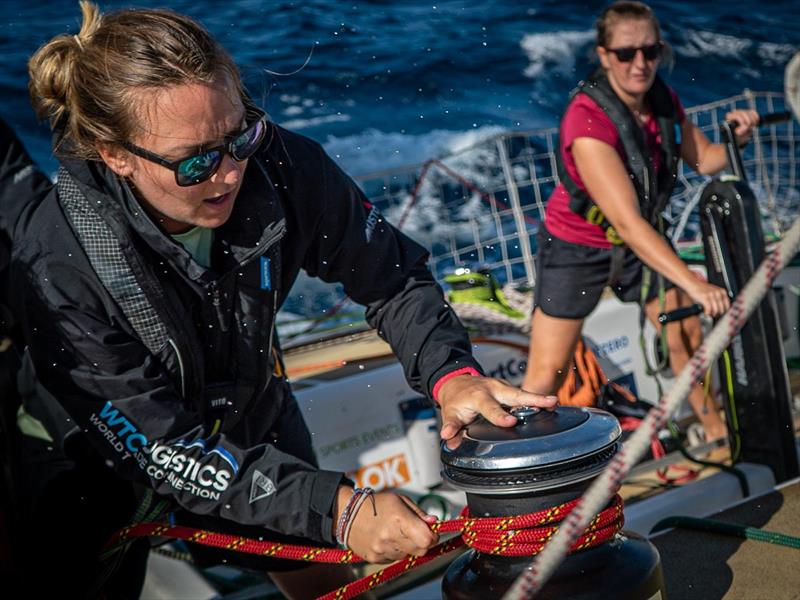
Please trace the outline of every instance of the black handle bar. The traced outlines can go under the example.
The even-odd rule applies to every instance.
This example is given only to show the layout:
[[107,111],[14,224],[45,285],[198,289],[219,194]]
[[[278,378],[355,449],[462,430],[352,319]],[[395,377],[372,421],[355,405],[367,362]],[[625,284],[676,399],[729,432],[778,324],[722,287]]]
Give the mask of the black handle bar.
[[689,306],[676,309],[672,311],[663,312],[658,315],[658,321],[661,325],[680,320],[699,314],[703,312],[703,305],[696,303]]
[[[793,114],[789,111],[781,111],[777,112],[767,113],[759,115],[759,120],[757,126],[761,127],[773,125],[791,120]],[[736,120],[727,121],[731,130],[735,130],[739,124]]]
[[788,121],[792,119],[792,113],[789,111],[782,111],[778,112],[768,113],[760,115],[758,126],[767,126]]
[[[735,131],[738,126],[738,122],[732,120],[723,122],[720,127],[723,141],[725,145],[729,168],[733,174],[739,181],[746,182],[746,177],[741,157],[741,153],[736,143]],[[789,111],[767,113],[759,116],[758,126],[764,126],[773,125],[791,119],[792,115]]]

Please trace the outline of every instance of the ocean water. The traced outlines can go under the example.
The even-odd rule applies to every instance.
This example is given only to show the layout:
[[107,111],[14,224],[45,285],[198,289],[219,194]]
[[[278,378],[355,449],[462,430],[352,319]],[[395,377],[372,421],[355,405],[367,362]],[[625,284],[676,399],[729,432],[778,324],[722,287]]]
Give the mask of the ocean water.
[[[417,164],[501,131],[554,127],[574,84],[593,69],[594,21],[606,3],[563,0],[524,2],[512,0],[410,1],[342,1],[266,2],[258,0],[160,0],[139,0],[135,6],[168,6],[198,19],[222,42],[240,65],[247,87],[276,122],[318,140],[350,175],[362,175],[391,167]],[[673,59],[662,68],[662,75],[677,91],[686,107],[713,101],[750,89],[758,91],[782,91],[784,65],[800,47],[800,2],[789,0],[770,2],[734,0],[727,2],[660,1],[650,3],[661,21],[663,36],[672,48]],[[26,60],[40,45],[61,32],[77,33],[80,17],[77,1],[45,0],[31,2],[0,0],[0,114],[17,129],[35,159],[51,174],[57,169],[49,150],[48,127],[37,123],[27,100]],[[334,301],[327,295],[305,305],[316,312]],[[104,11],[129,6],[129,2],[113,0],[98,3]],[[320,295],[320,289],[308,282],[299,282],[308,295]]]
[[[111,1],[98,2],[104,11],[127,6],[168,6],[198,19],[227,47],[241,67],[250,91],[278,123],[319,140],[350,174],[358,175],[388,167],[422,162],[456,144],[504,129],[524,129],[554,126],[571,87],[592,68],[594,20],[606,3],[557,0],[522,2],[514,0],[420,1],[338,1],[268,2],[257,0],[172,0]],[[727,2],[660,1],[651,3],[662,24],[664,37],[674,49],[674,64],[663,72],[687,106],[707,102],[747,89],[782,90],[783,67],[800,44],[800,3],[790,0],[771,2],[735,0]],[[78,31],[80,18],[77,0],[3,0],[0,21],[0,114],[14,125],[35,157],[49,171],[55,170],[47,128],[37,123],[27,101],[26,59],[42,44],[58,33]]]

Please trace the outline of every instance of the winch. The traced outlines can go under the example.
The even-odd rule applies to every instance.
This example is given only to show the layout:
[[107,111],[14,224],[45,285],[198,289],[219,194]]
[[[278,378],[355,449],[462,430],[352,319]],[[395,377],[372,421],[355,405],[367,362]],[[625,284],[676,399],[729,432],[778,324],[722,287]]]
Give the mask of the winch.
[[[466,493],[469,513],[473,518],[510,517],[540,513],[549,515],[569,512],[564,506],[578,499],[619,450],[621,429],[616,418],[607,412],[592,408],[560,407],[551,411],[530,407],[518,407],[509,410],[519,420],[514,427],[498,427],[481,418],[468,427],[459,446],[452,450],[442,445],[443,479]],[[665,597],[659,554],[650,542],[636,534],[611,529],[607,538],[587,536],[592,542],[572,551],[536,598],[543,599],[590,599],[621,598],[635,600],[657,600]],[[454,561],[444,575],[442,587],[443,598],[452,600],[501,597],[533,559],[530,553],[521,556],[480,551],[473,548]],[[513,547],[515,540],[513,532],[504,543],[503,549]]]

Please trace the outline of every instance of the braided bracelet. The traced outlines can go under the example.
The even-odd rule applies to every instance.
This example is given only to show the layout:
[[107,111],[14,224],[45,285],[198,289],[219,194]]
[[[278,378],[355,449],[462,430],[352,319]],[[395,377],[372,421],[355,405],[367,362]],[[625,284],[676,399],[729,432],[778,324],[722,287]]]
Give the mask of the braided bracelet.
[[335,538],[337,542],[340,546],[344,547],[343,535],[345,526],[347,522],[354,503],[357,499],[361,492],[360,488],[354,488],[353,493],[341,514],[337,523]]
[[343,539],[345,547],[347,547],[347,542],[349,538],[351,528],[362,505],[368,497],[371,499],[373,507],[373,512],[374,516],[377,516],[377,511],[375,505],[374,494],[374,490],[368,487],[362,490],[360,496],[354,505],[347,522],[343,534]]
[[373,495],[375,491],[371,488],[355,488],[353,494],[349,500],[337,523],[336,534],[336,541],[343,547],[347,547],[347,541],[352,523],[359,509],[367,497],[371,497],[373,504],[373,511],[376,516],[377,514]]

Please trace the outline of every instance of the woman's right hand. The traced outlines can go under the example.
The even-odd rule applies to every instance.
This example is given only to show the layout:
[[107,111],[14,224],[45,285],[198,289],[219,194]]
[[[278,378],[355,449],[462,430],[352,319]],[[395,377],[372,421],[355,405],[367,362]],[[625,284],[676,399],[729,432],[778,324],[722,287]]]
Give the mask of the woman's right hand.
[[[439,536],[430,529],[429,525],[437,521],[436,516],[428,515],[406,497],[390,492],[379,492],[364,500],[354,518],[347,541],[347,546],[356,554],[371,563],[386,563],[401,559],[408,555],[422,556],[438,542]],[[338,503],[342,511],[345,505]]]
[[706,315],[714,317],[719,316],[726,312],[730,306],[730,299],[727,292],[724,288],[711,284],[704,280],[697,278],[695,282],[685,290],[694,301],[702,305]]

